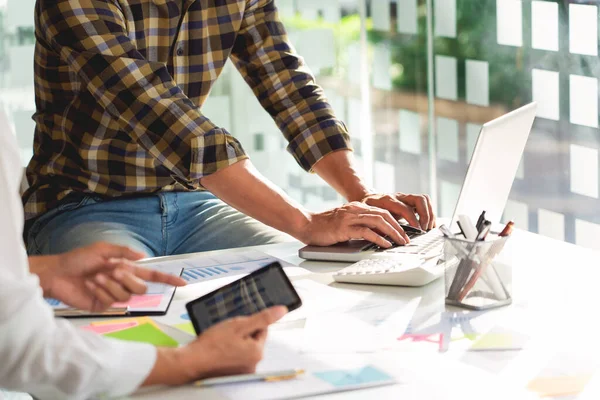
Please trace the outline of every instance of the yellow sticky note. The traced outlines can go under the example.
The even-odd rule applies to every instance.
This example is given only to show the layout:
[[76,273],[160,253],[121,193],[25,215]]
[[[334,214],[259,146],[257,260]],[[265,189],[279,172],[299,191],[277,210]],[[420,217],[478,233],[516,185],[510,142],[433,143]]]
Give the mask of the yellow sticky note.
[[574,395],[583,392],[585,387],[591,379],[591,376],[582,375],[584,376],[567,376],[547,377],[537,378],[529,382],[528,386],[528,390],[535,392],[542,397],[560,397]]
[[479,339],[471,346],[470,350],[491,350],[514,349],[519,349],[522,347],[514,340],[514,336],[510,334],[494,333],[489,333],[487,334],[481,335]]
[[187,323],[183,323],[175,325],[175,329],[176,328],[182,331],[190,334],[194,336],[196,336],[196,332],[195,331],[192,323],[190,322],[185,322]]

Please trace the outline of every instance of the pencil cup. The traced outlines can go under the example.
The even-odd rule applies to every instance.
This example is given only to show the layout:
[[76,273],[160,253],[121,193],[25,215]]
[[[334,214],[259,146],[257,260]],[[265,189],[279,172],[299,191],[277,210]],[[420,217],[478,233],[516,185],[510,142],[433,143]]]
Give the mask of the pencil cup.
[[446,304],[457,306],[473,310],[483,310],[503,306],[511,303],[511,264],[506,256],[502,252],[508,238],[489,234],[489,240],[475,242],[454,238],[446,238],[444,244],[443,259],[447,264],[445,275],[445,284]]

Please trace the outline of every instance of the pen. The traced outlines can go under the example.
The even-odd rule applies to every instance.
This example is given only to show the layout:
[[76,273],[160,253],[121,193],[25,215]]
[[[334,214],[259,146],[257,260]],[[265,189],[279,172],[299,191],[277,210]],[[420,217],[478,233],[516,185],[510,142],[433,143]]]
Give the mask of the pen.
[[[471,275],[471,280],[477,272],[477,263],[474,262],[473,257],[478,251],[477,247],[474,243],[466,259],[462,259],[460,262],[448,295],[451,298],[460,301],[464,298],[463,294],[465,293],[465,285],[467,285]],[[490,230],[492,225],[490,221],[485,220],[485,211],[479,216],[478,226],[476,229],[476,233],[474,232],[470,235],[476,235],[473,239],[475,242],[484,241]],[[468,217],[465,217],[463,225],[468,222]]]
[[460,224],[461,228],[463,231],[465,235],[466,239],[472,241],[476,239],[478,233],[470,218],[466,215],[459,215],[458,217]]
[[480,215],[477,221],[476,225],[476,229],[480,232],[483,227],[483,223],[485,222],[485,216],[486,212],[484,209]]
[[439,228],[440,232],[446,237],[444,238],[450,239],[451,244],[457,252],[464,256],[468,256],[468,252],[463,248],[462,244],[456,242],[456,240],[461,240],[448,229],[445,225],[441,225]]
[[[483,273],[489,274],[487,270],[488,265],[481,265],[476,271],[460,293],[458,299],[461,303],[462,301],[473,287],[477,281]],[[498,236],[501,237],[506,237],[511,235],[514,228],[514,221],[509,221],[505,227]],[[501,250],[504,244],[495,243],[491,250],[492,254],[490,258],[494,259]],[[497,295],[506,291],[500,281],[502,288],[498,287],[494,287],[494,291]],[[491,280],[495,279],[492,275]],[[495,286],[493,283],[491,286]],[[498,278],[496,273],[496,278]]]
[[237,375],[206,379],[195,382],[195,386],[213,386],[217,385],[237,383],[259,381],[270,382],[274,382],[294,379],[306,372],[302,369],[284,370],[283,371],[254,374]]
[[460,232],[463,236],[464,237],[466,238],[466,235],[463,230],[459,221],[456,221],[456,223],[460,231]]
[[477,236],[476,240],[479,241],[484,241],[486,238],[490,230],[492,225],[490,221],[484,220],[481,225],[478,236]]
[[511,235],[514,228],[514,223],[513,221],[509,221],[499,235],[501,237],[509,236]]
[[[462,244],[457,244],[455,247],[460,250],[460,260],[457,267],[451,284],[447,294],[447,298],[455,300],[460,292],[460,291],[470,275],[471,271],[471,263],[472,251],[475,246],[474,244],[468,252],[463,252],[465,249]],[[466,215],[459,215],[457,223],[467,241],[474,241],[477,239],[478,233],[470,218]]]

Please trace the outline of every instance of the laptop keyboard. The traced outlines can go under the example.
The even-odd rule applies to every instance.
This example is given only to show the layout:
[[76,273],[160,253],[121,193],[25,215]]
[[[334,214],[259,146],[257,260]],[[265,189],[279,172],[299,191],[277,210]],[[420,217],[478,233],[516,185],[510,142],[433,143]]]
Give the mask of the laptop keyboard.
[[364,251],[371,251],[404,254],[412,254],[423,255],[437,253],[441,252],[443,244],[443,234],[438,229],[434,229],[424,234],[416,232],[407,232],[407,234],[411,240],[410,244],[401,246],[394,243],[390,238],[386,237],[386,240],[390,241],[394,247],[387,249],[382,248],[374,243],[362,250]]

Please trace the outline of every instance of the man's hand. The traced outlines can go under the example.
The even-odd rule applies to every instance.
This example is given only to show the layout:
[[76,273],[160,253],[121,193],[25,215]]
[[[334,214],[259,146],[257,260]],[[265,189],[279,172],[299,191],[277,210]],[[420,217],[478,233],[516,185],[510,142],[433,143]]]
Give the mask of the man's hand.
[[[412,226],[426,230],[430,230],[436,226],[435,214],[428,195],[408,195],[401,193],[386,195],[373,193],[362,180],[356,169],[353,153],[349,151],[338,151],[329,154],[323,158],[314,166],[313,170],[339,193],[349,201],[359,201],[371,206],[386,210],[393,214],[396,219],[404,218]],[[419,216],[418,222],[415,213]]]
[[238,317],[220,323],[203,332],[196,340],[185,346],[177,349],[159,348],[157,360],[154,367],[142,386],[161,384],[177,385],[188,383],[195,380],[218,376],[253,373],[258,363],[263,357],[264,346],[269,326],[280,319],[288,312],[284,306],[276,306],[247,317]]
[[302,228],[302,232],[298,235],[304,243],[321,246],[325,246],[354,239],[364,239],[377,244],[383,248],[388,248],[393,245],[383,236],[386,236],[398,244],[403,245],[409,243],[409,239],[396,219],[387,210],[358,202],[354,202],[326,212],[307,215],[308,221]]
[[185,286],[185,281],[178,277],[137,266],[132,262],[144,258],[144,254],[135,252],[125,247],[104,243],[98,243],[93,245],[56,256],[30,257],[31,271],[39,276],[41,285],[44,290],[44,295],[62,301],[70,306],[90,311],[97,312],[105,310],[115,303],[128,301],[133,294],[145,294],[147,288],[145,281],[163,283],[175,286]]
[[[380,208],[388,211],[398,219],[404,218],[411,226],[427,231],[436,227],[436,217],[429,196],[425,195],[416,195],[397,193],[392,195],[386,194],[370,194],[363,198],[362,202],[368,205]],[[418,221],[415,215],[419,216]]]

